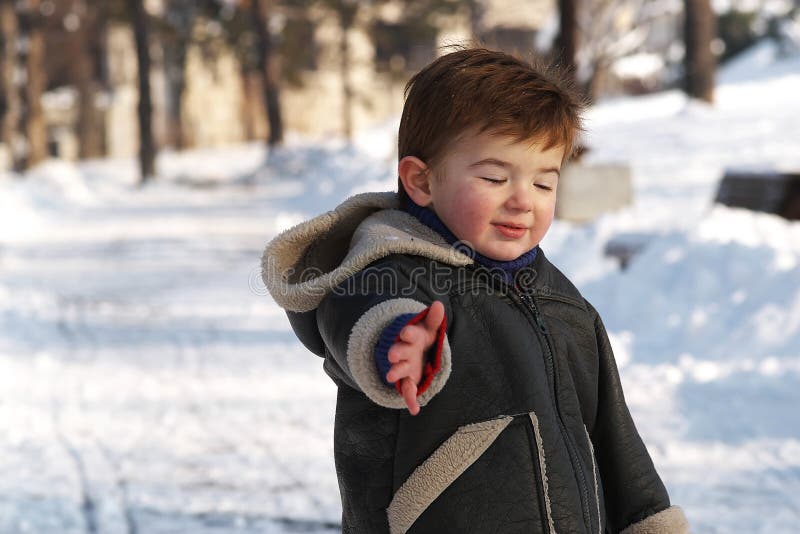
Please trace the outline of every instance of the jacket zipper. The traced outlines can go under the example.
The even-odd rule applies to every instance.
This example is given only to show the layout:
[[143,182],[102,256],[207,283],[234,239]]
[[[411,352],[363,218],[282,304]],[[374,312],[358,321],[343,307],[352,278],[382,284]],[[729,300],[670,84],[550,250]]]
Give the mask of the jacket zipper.
[[590,514],[588,510],[589,494],[585,474],[581,466],[575,444],[571,439],[562,417],[556,392],[557,388],[553,352],[549,337],[549,333],[533,298],[514,287],[513,294],[519,299],[519,303],[527,310],[532,313],[538,330],[538,334],[544,342],[545,352],[545,363],[548,374],[551,380],[551,396],[556,413],[560,431],[568,452],[573,469],[577,474],[581,492],[581,507],[588,533],[592,531]]
[[[566,446],[573,469],[577,474],[581,493],[581,507],[588,533],[592,531],[589,509],[589,493],[585,474],[581,466],[575,446],[570,437],[562,417],[556,393],[556,381],[553,351],[546,325],[543,320],[534,299],[510,284],[493,277],[489,282],[496,290],[495,281],[502,284],[506,290],[511,287],[511,291],[505,291],[506,294],[515,296],[511,300],[533,316],[536,326],[537,334],[543,342],[545,349],[545,365],[550,379],[551,389],[551,396],[559,425],[559,429]],[[475,287],[483,287],[483,284],[476,284],[470,280],[458,288],[462,290],[466,288],[471,290]]]

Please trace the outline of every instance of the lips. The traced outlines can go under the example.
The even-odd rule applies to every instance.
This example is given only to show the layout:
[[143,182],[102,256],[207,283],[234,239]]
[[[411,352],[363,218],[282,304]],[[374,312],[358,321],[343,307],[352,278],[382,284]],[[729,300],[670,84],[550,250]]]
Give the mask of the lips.
[[519,238],[523,236],[526,232],[528,228],[526,226],[515,223],[493,223],[493,225],[500,233],[506,237],[511,238]]

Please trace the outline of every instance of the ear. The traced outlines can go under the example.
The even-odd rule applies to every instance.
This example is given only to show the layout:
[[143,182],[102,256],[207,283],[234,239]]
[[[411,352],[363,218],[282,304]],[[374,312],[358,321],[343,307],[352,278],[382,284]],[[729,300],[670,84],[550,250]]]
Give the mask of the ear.
[[412,156],[406,156],[401,159],[398,164],[398,175],[408,196],[417,204],[421,206],[428,206],[432,201],[430,186],[430,182],[432,178],[432,173],[430,169],[423,161],[416,157]]

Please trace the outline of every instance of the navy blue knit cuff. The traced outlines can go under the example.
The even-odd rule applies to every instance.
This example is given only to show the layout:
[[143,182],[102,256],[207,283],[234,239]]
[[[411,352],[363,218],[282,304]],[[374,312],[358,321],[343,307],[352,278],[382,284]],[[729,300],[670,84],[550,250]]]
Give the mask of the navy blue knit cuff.
[[374,356],[379,376],[381,380],[385,385],[390,386],[395,382],[387,382],[386,376],[390,369],[392,364],[388,359],[388,351],[395,342],[397,337],[404,326],[413,318],[418,314],[413,313],[409,313],[399,315],[388,325],[384,329],[375,347]]

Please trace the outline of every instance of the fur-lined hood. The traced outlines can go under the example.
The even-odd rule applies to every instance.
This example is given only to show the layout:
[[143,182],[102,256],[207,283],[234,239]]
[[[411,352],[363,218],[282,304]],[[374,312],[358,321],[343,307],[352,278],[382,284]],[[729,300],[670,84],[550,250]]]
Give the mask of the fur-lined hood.
[[262,278],[272,298],[287,311],[299,313],[314,310],[328,293],[339,284],[374,261],[392,254],[407,254],[423,256],[454,266],[463,266],[474,262],[471,258],[453,248],[437,233],[423,224],[411,215],[399,209],[396,192],[382,192],[360,194],[350,197],[334,209],[282,232],[267,245],[262,257]]

